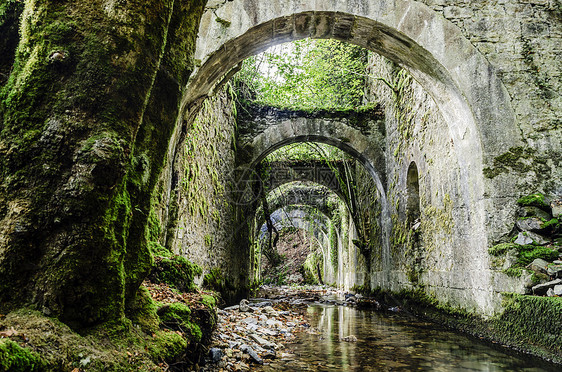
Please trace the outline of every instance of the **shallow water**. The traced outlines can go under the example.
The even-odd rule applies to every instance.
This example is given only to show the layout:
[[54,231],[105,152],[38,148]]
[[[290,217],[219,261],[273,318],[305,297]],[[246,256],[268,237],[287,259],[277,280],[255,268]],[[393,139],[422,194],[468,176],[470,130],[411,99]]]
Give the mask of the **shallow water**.
[[[554,366],[540,360],[521,355],[499,346],[491,345],[482,341],[449,331],[434,324],[421,321],[403,314],[391,314],[338,306],[313,305],[307,308],[311,326],[317,329],[317,334],[298,333],[296,343],[288,346],[283,352],[296,354],[286,359],[278,359],[268,366],[263,366],[258,370],[273,371],[527,371],[561,371],[562,367]],[[357,338],[357,342],[345,342],[340,339],[352,335]]]

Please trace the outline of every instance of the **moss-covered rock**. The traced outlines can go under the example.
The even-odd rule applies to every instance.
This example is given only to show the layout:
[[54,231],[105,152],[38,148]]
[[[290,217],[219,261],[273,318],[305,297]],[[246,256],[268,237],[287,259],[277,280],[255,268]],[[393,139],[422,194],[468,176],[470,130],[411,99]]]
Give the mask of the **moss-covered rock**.
[[26,348],[23,348],[16,343],[8,339],[0,339],[0,371],[13,372],[34,372],[45,371],[45,364],[37,354]]
[[159,326],[159,318],[157,314],[157,304],[152,300],[151,296],[146,287],[141,287],[138,292],[134,300],[130,302],[126,312],[127,317],[132,321],[133,325],[138,325],[144,332],[149,333],[155,332]]
[[187,339],[178,333],[166,330],[165,330],[154,333],[153,342],[149,344],[147,348],[149,353],[154,360],[172,362],[176,360],[185,353],[188,345]]
[[169,329],[179,331],[189,336],[190,341],[197,343],[201,341],[202,337],[202,332],[200,327],[192,321],[191,310],[186,304],[178,302],[176,303],[167,304],[158,309],[158,313],[163,326]]
[[547,210],[551,209],[549,204],[545,199],[545,195],[540,193],[534,193],[536,194],[532,194],[519,198],[521,199],[518,199],[517,203],[522,206],[532,206]]
[[157,257],[154,265],[148,278],[154,283],[163,283],[174,287],[181,291],[187,292],[195,290],[194,277],[202,273],[201,267],[189,261],[184,257],[180,256],[174,256],[170,258],[164,257]]

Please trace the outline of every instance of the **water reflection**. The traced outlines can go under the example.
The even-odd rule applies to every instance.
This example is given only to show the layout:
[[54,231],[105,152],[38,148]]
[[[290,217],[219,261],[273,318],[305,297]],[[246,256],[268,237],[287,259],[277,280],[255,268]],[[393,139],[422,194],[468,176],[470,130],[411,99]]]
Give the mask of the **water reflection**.
[[[289,346],[287,352],[295,353],[295,357],[276,361],[270,365],[262,368],[267,371],[452,371],[559,371],[560,367],[555,367],[539,360],[529,359],[517,354],[513,355],[507,350],[497,349],[477,340],[457,334],[430,323],[426,323],[403,315],[392,315],[346,307],[326,306],[309,306],[308,313],[312,326],[318,329],[318,334],[302,334],[298,335],[296,344]],[[341,340],[349,336],[355,336],[358,342],[346,342]]]

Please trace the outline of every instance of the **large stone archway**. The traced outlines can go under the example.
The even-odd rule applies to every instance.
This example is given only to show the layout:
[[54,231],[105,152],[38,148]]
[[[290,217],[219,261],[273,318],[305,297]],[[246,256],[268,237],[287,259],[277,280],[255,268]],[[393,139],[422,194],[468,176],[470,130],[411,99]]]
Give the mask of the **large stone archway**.
[[[275,44],[303,38],[332,38],[352,43],[378,53],[404,67],[435,101],[454,146],[454,155],[458,166],[457,183],[461,185],[457,203],[466,211],[463,239],[463,255],[473,263],[474,273],[488,271],[487,249],[491,235],[486,225],[494,214],[494,224],[506,226],[509,213],[495,213],[505,205],[505,191],[501,186],[511,182],[514,176],[506,175],[502,180],[486,179],[483,174],[484,166],[489,164],[509,147],[520,145],[522,140],[506,90],[490,64],[462,33],[460,29],[437,12],[418,2],[409,0],[390,2],[350,1],[325,1],[302,2],[294,0],[279,0],[265,4],[258,0],[236,0],[210,4],[202,20],[197,43],[196,59],[200,66],[192,76],[182,103],[185,109],[198,99],[212,93],[214,88],[229,77],[229,71],[244,58],[258,53]],[[485,312],[491,312],[491,295],[486,291],[493,279],[487,274],[477,274],[467,288],[474,298],[473,306]],[[295,133],[277,141],[279,146],[296,141],[309,140],[320,141],[346,147],[334,133],[324,137],[317,134],[299,136]],[[372,284],[386,286],[390,279],[383,273]],[[382,182],[378,183],[380,191],[384,189]],[[255,141],[256,146],[264,146]],[[282,125],[276,129],[282,131]]]

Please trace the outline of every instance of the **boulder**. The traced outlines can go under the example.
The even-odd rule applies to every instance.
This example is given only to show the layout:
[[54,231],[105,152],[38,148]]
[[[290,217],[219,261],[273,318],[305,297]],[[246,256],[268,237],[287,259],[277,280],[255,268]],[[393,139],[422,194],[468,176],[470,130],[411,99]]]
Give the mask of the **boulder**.
[[213,364],[214,362],[215,364],[221,361],[223,354],[222,350],[218,348],[211,348],[209,351],[209,356]]
[[556,286],[562,284],[562,279],[558,279],[545,283],[539,284],[533,287],[532,286],[532,290],[533,294],[538,295],[545,295],[548,291],[548,290],[552,288],[552,289]]
[[247,312],[251,311],[251,309],[249,305],[249,301],[246,299],[242,299],[239,305],[239,311],[242,312]]
[[263,365],[263,361],[260,357],[253,349],[253,348],[245,344],[240,347],[240,349],[241,351],[247,354],[251,357],[253,361],[261,365],[262,363]]
[[556,285],[553,289],[554,295],[557,296],[562,296],[562,285]]
[[546,237],[536,233],[530,232],[526,232],[526,235],[533,240],[534,243],[541,245],[545,245],[550,243],[551,241],[550,239]]

